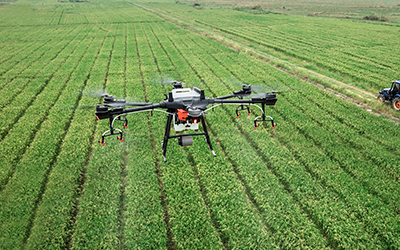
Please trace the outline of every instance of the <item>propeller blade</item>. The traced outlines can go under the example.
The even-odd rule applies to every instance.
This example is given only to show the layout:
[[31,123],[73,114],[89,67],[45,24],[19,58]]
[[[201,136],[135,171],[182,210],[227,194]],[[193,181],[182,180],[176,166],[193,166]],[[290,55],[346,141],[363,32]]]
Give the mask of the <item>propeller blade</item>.
[[82,105],[77,107],[79,108],[77,109],[81,109],[85,110],[89,109],[93,109],[97,106],[95,105]]
[[184,89],[185,88],[192,88],[196,86],[200,84],[198,84],[196,85],[196,82],[187,82],[180,80],[178,80],[175,78],[165,74],[160,75],[162,76],[158,75],[153,77],[147,80],[146,83],[150,84],[167,85],[171,85],[175,83],[182,83]]
[[94,98],[100,98],[109,94],[105,91],[103,86],[97,85],[99,86],[91,86],[86,88],[82,93],[82,95]]
[[173,82],[178,82],[180,81],[176,80],[172,77],[165,75],[159,75],[152,77],[146,81],[146,82],[150,84],[154,84],[169,85],[175,83]]
[[295,90],[297,89],[290,88],[278,83],[270,83],[263,85],[258,85],[247,83],[245,83],[234,77],[232,77],[225,80],[225,82],[229,85],[238,90],[244,87],[242,86],[245,85],[251,85],[252,95],[249,96],[254,96],[254,94],[261,93],[266,93],[268,92],[273,93],[277,93],[277,94]]

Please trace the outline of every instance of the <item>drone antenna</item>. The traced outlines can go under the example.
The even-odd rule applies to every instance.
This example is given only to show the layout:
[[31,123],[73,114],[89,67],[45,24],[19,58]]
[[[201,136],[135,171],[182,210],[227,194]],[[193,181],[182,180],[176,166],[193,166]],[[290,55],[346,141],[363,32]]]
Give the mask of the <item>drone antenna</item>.
[[193,90],[200,94],[200,100],[204,100],[205,98],[204,90],[202,89],[196,88],[198,87],[193,87]]

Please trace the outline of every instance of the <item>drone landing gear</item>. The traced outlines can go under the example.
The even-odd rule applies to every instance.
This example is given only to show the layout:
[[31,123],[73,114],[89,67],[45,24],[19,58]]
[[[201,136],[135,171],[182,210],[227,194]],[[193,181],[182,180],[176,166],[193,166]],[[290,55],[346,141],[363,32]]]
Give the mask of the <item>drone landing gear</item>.
[[[265,103],[262,103],[262,115],[255,118],[254,121],[254,129],[258,129],[257,128],[259,125],[260,124],[256,122],[269,121],[272,123],[271,129],[274,129],[277,124],[276,124],[271,116],[266,116],[265,113]],[[250,115],[252,111],[250,110],[249,106],[245,105],[239,105],[236,109],[236,118],[239,118],[240,114],[239,111],[246,110],[247,110],[247,114]],[[260,118],[262,119],[259,119]]]
[[247,114],[249,115],[251,114],[251,110],[250,110],[249,106],[245,105],[239,105],[236,109],[236,116],[237,114],[236,118],[239,118],[240,115],[239,111],[246,110],[247,110]]
[[167,162],[166,154],[168,142],[169,139],[174,138],[178,138],[178,142],[180,146],[188,146],[192,145],[192,136],[197,136],[204,135],[207,143],[214,157],[216,156],[216,155],[213,149],[204,118],[201,116],[197,119],[200,119],[202,123],[203,129],[204,132],[200,133],[196,133],[181,135],[170,135],[171,125],[171,124],[173,120],[173,116],[172,114],[168,114],[164,137],[164,139],[162,142],[162,150],[163,154],[164,162]]
[[[262,103],[262,111],[263,111],[262,115],[255,118],[254,123],[254,129],[258,129],[256,128],[260,125],[256,122],[265,121],[270,121],[272,125],[271,124],[271,129],[274,129],[277,124],[273,122],[275,121],[273,119],[271,116],[266,116],[265,113],[265,105],[266,104]],[[261,118],[261,119],[258,118],[262,117]]]
[[128,128],[128,119],[127,121],[126,117],[120,116],[114,119],[111,115],[109,119],[110,129],[106,131],[102,134],[102,137],[100,141],[99,139],[99,143],[101,143],[104,147],[105,143],[105,137],[111,136],[113,135],[117,135],[117,137],[121,142],[125,141],[123,139],[123,132],[119,129],[114,128],[113,126],[113,122],[116,121],[122,121],[124,122],[123,126],[126,128]]

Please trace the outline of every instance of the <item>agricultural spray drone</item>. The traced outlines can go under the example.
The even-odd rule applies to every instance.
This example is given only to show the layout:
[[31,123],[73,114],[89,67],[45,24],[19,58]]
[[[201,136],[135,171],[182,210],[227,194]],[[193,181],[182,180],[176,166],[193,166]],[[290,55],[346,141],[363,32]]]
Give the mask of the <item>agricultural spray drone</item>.
[[[193,89],[187,88],[183,88],[182,82],[173,81],[173,90],[166,95],[164,101],[159,103],[131,103],[124,100],[116,100],[112,95],[104,95],[104,103],[101,105],[96,105],[96,115],[99,120],[105,119],[109,119],[110,129],[103,133],[100,142],[104,146],[106,136],[116,135],[121,142],[123,141],[123,132],[119,129],[114,127],[115,121],[122,121],[126,129],[129,122],[125,115],[145,111],[159,111],[167,113],[167,120],[165,130],[164,139],[162,142],[162,151],[165,163],[167,161],[166,156],[167,147],[169,139],[177,138],[179,146],[188,146],[192,145],[192,137],[204,135],[207,143],[213,155],[216,156],[211,143],[204,117],[207,111],[219,105],[228,104],[239,105],[236,109],[236,116],[239,117],[241,111],[247,111],[248,115],[251,113],[250,106],[253,105],[258,107],[263,113],[254,119],[254,130],[259,126],[258,122],[267,121],[271,122],[272,130],[276,125],[272,117],[265,115],[265,105],[275,105],[277,98],[275,92],[269,92],[253,95],[251,85],[243,85],[241,90],[233,91],[233,94],[214,98],[207,98],[204,93],[204,90],[194,87]],[[174,129],[177,133],[176,135],[170,135],[171,123],[173,123]],[[194,130],[196,133],[185,134],[180,132]],[[201,123],[203,132],[198,132],[199,128],[199,123]],[[251,97],[251,99],[243,99],[243,97]],[[239,98],[234,100],[230,98]],[[131,106],[133,108],[124,108]],[[207,108],[210,104],[211,107]]]

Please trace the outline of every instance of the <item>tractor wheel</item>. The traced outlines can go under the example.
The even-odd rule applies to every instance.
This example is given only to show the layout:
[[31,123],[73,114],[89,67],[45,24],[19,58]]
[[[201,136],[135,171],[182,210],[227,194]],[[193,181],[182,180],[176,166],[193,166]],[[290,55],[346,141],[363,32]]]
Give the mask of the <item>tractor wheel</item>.
[[392,105],[395,110],[399,111],[400,109],[400,98],[394,98],[392,102]]
[[382,103],[381,104],[385,102],[385,97],[382,95],[378,95],[377,99],[378,103]]

